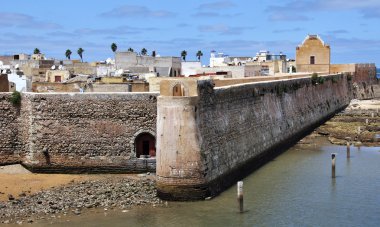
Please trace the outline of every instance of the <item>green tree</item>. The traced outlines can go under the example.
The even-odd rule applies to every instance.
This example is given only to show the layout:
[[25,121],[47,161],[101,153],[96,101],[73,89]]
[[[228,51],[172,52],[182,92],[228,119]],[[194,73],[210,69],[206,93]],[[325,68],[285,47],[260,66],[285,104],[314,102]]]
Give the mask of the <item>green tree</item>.
[[198,59],[198,61],[200,61],[202,56],[203,56],[203,54],[201,50],[199,50],[196,54],[196,55]]
[[152,51],[152,55],[151,53],[152,57],[156,57],[156,51],[154,51],[156,50]]
[[187,52],[188,51],[184,50],[181,52],[181,56],[184,62],[185,61],[186,61]]
[[147,49],[146,48],[142,48],[141,53],[141,55],[147,55]]
[[33,53],[36,54],[40,54],[41,53],[39,49],[37,48],[35,48]]
[[134,52],[134,49],[130,47],[131,48],[128,48],[129,53],[130,52]]
[[117,45],[114,43],[112,43],[111,46],[111,50],[114,52],[118,51],[117,50]]
[[80,48],[77,50],[77,52],[80,57],[82,62],[83,62],[83,55],[84,49]]
[[65,53],[66,58],[69,60],[71,59],[71,55],[72,53],[70,49],[67,49]]

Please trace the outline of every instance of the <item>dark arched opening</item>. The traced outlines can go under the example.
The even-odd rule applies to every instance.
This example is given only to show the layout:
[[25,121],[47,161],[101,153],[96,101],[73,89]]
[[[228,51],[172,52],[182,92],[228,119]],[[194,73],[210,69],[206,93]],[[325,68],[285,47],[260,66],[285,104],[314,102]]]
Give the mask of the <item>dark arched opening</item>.
[[173,96],[185,96],[185,90],[183,85],[181,84],[176,84],[173,88]]
[[138,135],[135,140],[135,145],[136,157],[139,158],[142,156],[145,157],[154,157],[156,156],[155,137],[149,133],[143,133],[139,135]]

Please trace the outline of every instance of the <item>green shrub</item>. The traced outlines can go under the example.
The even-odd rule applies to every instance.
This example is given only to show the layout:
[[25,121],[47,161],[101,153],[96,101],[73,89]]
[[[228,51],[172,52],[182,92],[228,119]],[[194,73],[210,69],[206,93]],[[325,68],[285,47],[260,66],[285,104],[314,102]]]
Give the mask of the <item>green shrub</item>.
[[18,105],[21,103],[21,93],[17,91],[14,91],[11,96],[10,101],[13,103],[11,104]]
[[311,77],[311,81],[313,85],[316,85],[318,82],[318,74],[317,73],[313,73]]
[[347,79],[347,81],[351,81],[352,79],[352,75],[350,73],[346,73]]
[[325,80],[325,78],[323,77],[318,77],[318,82],[319,84],[323,84]]

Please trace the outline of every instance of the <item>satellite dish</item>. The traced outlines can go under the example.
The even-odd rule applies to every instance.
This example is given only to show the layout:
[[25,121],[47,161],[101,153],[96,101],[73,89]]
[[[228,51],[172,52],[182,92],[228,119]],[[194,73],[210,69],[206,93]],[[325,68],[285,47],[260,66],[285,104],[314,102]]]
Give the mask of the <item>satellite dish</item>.
[[1,62],[0,60],[0,66],[4,65],[3,64],[2,60]]
[[58,69],[61,70],[63,69],[63,66],[61,65],[59,65]]
[[16,64],[15,67],[15,69],[19,69],[19,64]]
[[107,64],[111,64],[112,63],[112,59],[111,58],[107,58],[106,61]]
[[54,65],[50,68],[53,70],[55,70],[56,66]]

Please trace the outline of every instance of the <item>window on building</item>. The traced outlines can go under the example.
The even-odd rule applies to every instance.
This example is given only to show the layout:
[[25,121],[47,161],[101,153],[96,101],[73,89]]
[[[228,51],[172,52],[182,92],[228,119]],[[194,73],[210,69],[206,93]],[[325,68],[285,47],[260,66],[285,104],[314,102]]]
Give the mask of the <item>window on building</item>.
[[315,56],[310,56],[310,64],[315,64]]
[[55,82],[61,82],[61,76],[55,76]]

